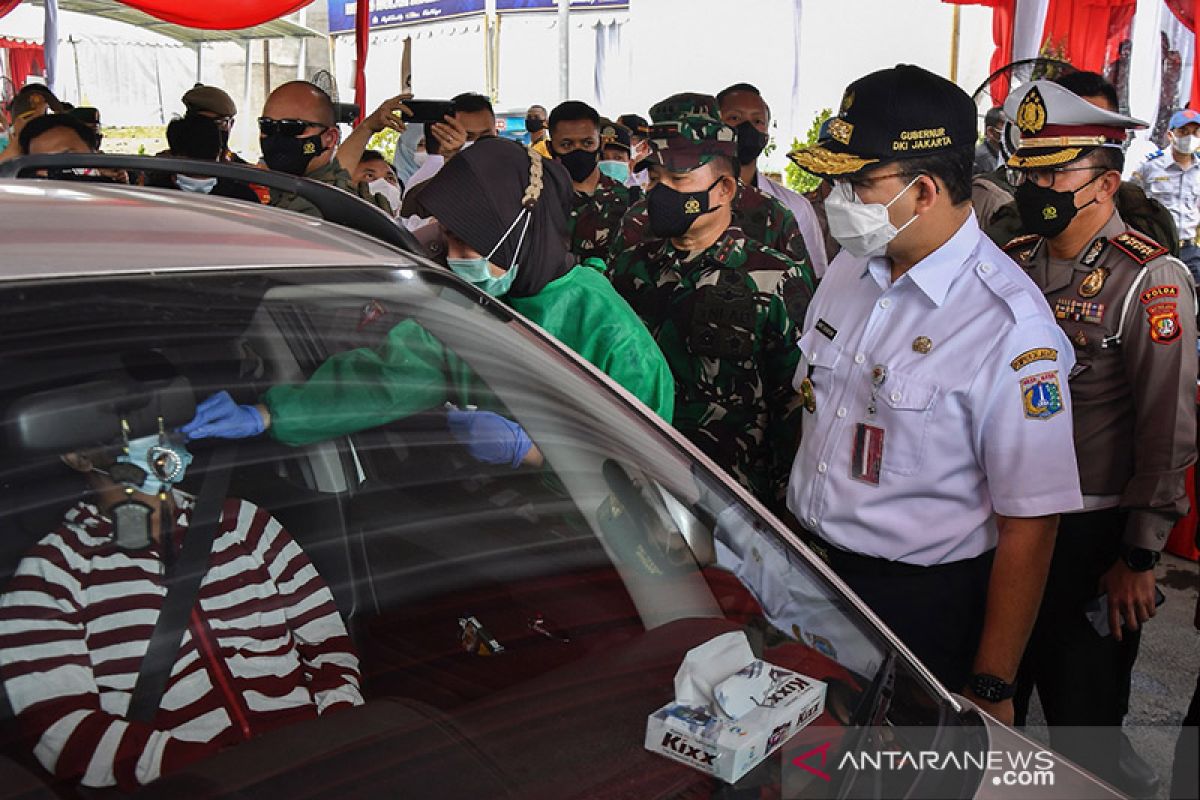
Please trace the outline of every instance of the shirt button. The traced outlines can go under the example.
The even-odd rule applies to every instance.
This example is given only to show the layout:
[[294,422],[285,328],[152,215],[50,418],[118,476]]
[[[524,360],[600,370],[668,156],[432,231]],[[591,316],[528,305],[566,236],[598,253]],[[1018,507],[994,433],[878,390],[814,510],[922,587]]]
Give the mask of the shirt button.
[[843,407],[837,410],[836,414],[838,418],[845,418],[847,414],[847,409]]
[[818,474],[825,474],[828,469],[828,465],[824,462],[820,462],[817,467]]
[[865,354],[859,353],[855,355],[854,360],[856,364],[861,364],[865,362]]
[[815,517],[811,517],[807,519],[807,524],[809,528],[815,530],[817,526],[817,521]]
[[901,400],[902,396],[901,392],[897,391],[893,391],[890,396],[893,402],[898,402]]
[[885,298],[879,302],[879,306],[884,309],[890,308],[891,303],[890,299]]
[[990,272],[992,268],[990,264],[985,263],[980,265],[979,269],[981,273],[986,273]]

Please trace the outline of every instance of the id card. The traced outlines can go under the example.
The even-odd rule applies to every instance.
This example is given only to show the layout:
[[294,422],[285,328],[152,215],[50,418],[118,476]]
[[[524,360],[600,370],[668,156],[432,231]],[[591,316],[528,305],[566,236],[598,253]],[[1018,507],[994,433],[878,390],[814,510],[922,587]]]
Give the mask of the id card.
[[859,422],[854,429],[851,465],[851,478],[875,485],[879,485],[884,444],[885,432],[883,428]]

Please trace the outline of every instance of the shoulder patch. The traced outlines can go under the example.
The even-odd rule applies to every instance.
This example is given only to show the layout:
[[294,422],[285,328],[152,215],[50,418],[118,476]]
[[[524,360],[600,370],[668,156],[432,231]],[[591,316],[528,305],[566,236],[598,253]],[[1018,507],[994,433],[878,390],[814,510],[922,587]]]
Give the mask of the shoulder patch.
[[1153,240],[1133,230],[1128,230],[1110,240],[1113,245],[1125,253],[1137,263],[1143,265],[1169,252],[1169,250]]
[[1052,418],[1063,410],[1062,394],[1057,371],[1052,371],[1029,376],[1020,380],[1020,386],[1025,417],[1034,420],[1044,420]]
[[1052,348],[1036,348],[1024,352],[1016,357],[1010,364],[1011,368],[1015,371],[1019,371],[1030,364],[1043,360],[1052,362],[1057,361],[1058,351]]

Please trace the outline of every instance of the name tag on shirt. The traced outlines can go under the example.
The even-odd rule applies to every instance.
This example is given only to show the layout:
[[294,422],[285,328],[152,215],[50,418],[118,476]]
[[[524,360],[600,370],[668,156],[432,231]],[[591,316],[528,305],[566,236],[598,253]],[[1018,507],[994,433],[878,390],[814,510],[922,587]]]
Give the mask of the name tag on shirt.
[[879,485],[885,433],[883,428],[865,423],[858,423],[854,430],[851,464],[851,478],[874,485]]

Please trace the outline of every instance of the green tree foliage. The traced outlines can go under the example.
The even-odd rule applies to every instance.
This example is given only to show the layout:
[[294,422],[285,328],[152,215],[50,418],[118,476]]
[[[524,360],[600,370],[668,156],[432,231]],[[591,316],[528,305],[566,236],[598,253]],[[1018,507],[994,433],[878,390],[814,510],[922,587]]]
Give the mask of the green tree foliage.
[[[785,168],[784,178],[786,186],[796,192],[803,193],[813,190],[819,185],[821,179],[806,171],[789,161]],[[831,109],[826,108],[818,112],[803,139],[793,138],[791,146],[791,150],[817,143],[820,126],[833,115]]]

